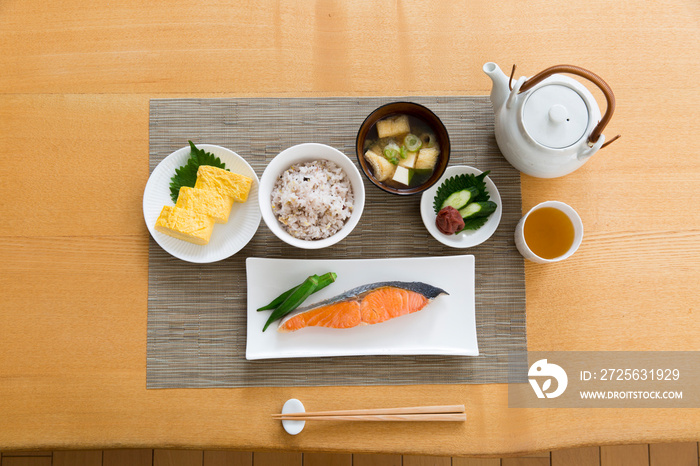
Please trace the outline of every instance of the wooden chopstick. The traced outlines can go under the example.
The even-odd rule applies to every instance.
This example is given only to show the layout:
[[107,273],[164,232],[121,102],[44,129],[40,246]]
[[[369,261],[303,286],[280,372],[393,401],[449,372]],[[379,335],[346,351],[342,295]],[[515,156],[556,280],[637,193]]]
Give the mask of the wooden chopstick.
[[465,413],[465,405],[440,405],[438,406],[423,406],[411,407],[364,409],[309,412],[274,414],[271,416],[283,416],[287,417],[302,416],[306,417],[315,416],[340,415],[363,415],[367,414],[371,415],[386,414],[425,414],[448,413]]
[[311,412],[305,412],[278,414],[273,414],[272,417],[278,420],[368,420],[405,421],[438,420],[455,421],[466,420],[465,405],[442,405],[440,406],[424,406],[410,407],[342,410]]
[[448,413],[444,414],[438,413],[425,413],[421,414],[377,414],[373,415],[369,414],[361,415],[335,415],[291,416],[281,415],[274,418],[276,420],[299,420],[310,421],[314,420],[337,421],[430,421],[444,421],[461,422],[466,421],[466,413]]

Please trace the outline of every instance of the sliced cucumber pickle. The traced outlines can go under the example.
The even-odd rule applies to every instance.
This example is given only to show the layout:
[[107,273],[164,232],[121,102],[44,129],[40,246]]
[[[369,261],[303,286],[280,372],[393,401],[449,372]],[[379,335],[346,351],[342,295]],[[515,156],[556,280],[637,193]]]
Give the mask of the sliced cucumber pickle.
[[468,205],[471,199],[478,195],[478,189],[475,187],[471,187],[456,192],[447,197],[443,203],[440,209],[450,206],[458,210]]
[[459,210],[460,215],[466,220],[467,219],[475,218],[486,217],[495,211],[498,205],[491,201],[485,201],[483,202],[474,202]]

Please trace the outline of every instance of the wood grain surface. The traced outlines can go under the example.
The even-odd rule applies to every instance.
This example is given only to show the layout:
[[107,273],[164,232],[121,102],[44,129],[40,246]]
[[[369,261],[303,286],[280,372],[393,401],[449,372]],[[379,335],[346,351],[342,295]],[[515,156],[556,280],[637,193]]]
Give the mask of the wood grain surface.
[[[567,202],[580,212],[587,232],[580,250],[566,262],[544,266],[526,263],[528,341],[530,350],[699,350],[700,214],[693,201],[700,196],[700,97],[696,82],[700,72],[700,4],[695,0],[556,2],[533,0],[434,2],[406,1],[208,2],[96,1],[87,6],[79,1],[3,0],[0,4],[0,131],[3,181],[0,185],[0,300],[0,449],[180,448],[266,450],[254,464],[278,464],[276,454],[301,461],[301,454],[280,451],[392,453],[414,455],[505,455],[584,445],[699,440],[700,409],[580,409],[542,410],[508,409],[506,385],[162,390],[145,390],[145,366],[148,233],[141,213],[142,194],[148,175],[148,104],[153,97],[413,95],[489,94],[490,82],[480,69],[489,60],[508,70],[515,61],[519,74],[531,75],[553,64],[570,63],[593,70],[611,84],[619,104],[606,133],[624,135],[572,175],[551,181],[522,176],[523,211],[548,198]],[[392,425],[368,424],[308,426],[303,435],[291,437],[267,417],[291,397],[314,401],[314,409],[363,408],[380,402],[390,405],[465,403],[470,421],[462,425]],[[123,455],[135,455],[131,464],[169,464],[169,455],[105,450],[103,465]],[[613,464],[617,447],[601,448],[601,464]],[[22,456],[3,458],[3,464],[24,465]],[[534,457],[511,464],[539,464]]]
[[580,447],[580,448],[552,451],[551,456],[552,464],[559,464],[573,466],[600,466],[600,447]]
[[222,451],[203,451],[203,466],[253,466],[253,452]]
[[601,466],[639,466],[649,464],[649,445],[637,444],[639,445],[626,445],[604,446],[600,448],[600,462]]
[[402,466],[402,455],[388,455],[366,454],[353,454],[353,466]]
[[681,443],[676,443],[654,444],[649,445],[649,457],[651,466],[694,466],[696,460],[700,453],[697,442],[685,442]]
[[[0,452],[0,466],[18,462],[26,464],[43,464],[47,466],[97,466],[106,465],[117,466],[150,465],[161,464],[164,458],[168,458],[168,463],[183,466],[247,466],[271,464],[278,466],[313,465],[380,466],[481,466],[521,465],[562,466],[602,466],[601,450],[605,449],[605,464],[644,466],[698,466],[698,444],[694,442],[678,443],[650,444],[614,447],[581,447],[502,458],[457,457],[413,455],[354,454],[330,453],[300,453],[254,452],[211,450],[167,450],[167,456],[152,450],[121,450],[115,451],[83,450],[38,451],[28,452],[8,451]],[[645,448],[650,454],[644,454]]]
[[52,459],[52,466],[103,466],[103,452],[99,450],[83,450],[81,451],[59,451],[53,452]]

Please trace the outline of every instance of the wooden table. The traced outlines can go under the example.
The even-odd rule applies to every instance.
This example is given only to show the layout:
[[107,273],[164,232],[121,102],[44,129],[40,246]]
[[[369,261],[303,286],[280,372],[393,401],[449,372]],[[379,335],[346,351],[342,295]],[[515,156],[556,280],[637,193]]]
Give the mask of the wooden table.
[[[0,138],[2,142],[0,313],[0,449],[46,448],[177,447],[250,449],[288,449],[469,455],[496,455],[588,444],[700,440],[700,410],[627,409],[529,410],[507,408],[507,385],[145,390],[148,233],[141,212],[142,193],[148,176],[148,99],[166,97],[412,95],[455,95],[488,94],[491,84],[480,68],[489,60],[508,70],[515,61],[520,75],[531,75],[553,64],[568,63],[587,67],[605,78],[616,93],[619,106],[605,134],[624,136],[573,174],[553,181],[522,177],[523,211],[548,198],[574,205],[584,219],[586,234],[582,247],[570,260],[550,266],[526,264],[528,333],[530,350],[700,350],[700,210],[695,205],[700,195],[700,91],[700,4],[695,0],[636,2],[467,1],[461,2],[374,1],[237,2],[75,1],[3,0],[0,7]],[[470,421],[462,425],[358,424],[310,428],[303,436],[290,437],[266,417],[292,396],[315,401],[314,408],[372,406],[380,399],[397,406],[427,403],[464,402]]]

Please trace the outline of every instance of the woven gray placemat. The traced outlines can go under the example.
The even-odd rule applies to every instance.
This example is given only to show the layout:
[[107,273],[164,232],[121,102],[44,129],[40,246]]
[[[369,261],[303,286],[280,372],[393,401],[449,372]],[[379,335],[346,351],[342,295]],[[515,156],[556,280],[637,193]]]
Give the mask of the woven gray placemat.
[[[499,190],[503,205],[502,221],[496,233],[482,245],[466,250],[447,248],[431,237],[423,225],[419,213],[420,196],[400,197],[385,193],[365,180],[366,202],[362,220],[349,237],[327,249],[313,251],[292,248],[276,238],[263,223],[252,241],[235,256],[213,264],[196,265],[173,258],[150,239],[147,344],[147,388],[343,385],[386,385],[525,382],[526,348],[524,264],[514,245],[513,233],[521,212],[520,175],[501,156],[494,139],[493,114],[488,97],[459,97],[355,98],[242,98],[210,99],[157,99],[150,102],[150,171],[169,153],[187,145],[187,141],[220,145],[242,155],[260,176],[268,162],[286,147],[305,142],[325,143],[340,150],[356,162],[354,151],[356,132],[365,117],[378,106],[391,101],[410,100],[427,106],[441,118],[450,134],[452,150],[450,165],[469,165],[488,171]],[[246,361],[246,290],[245,257],[342,259],[451,255],[467,253],[476,255],[476,320],[480,357],[410,356],[379,356]],[[392,235],[400,235],[403,241],[390,241]]]

